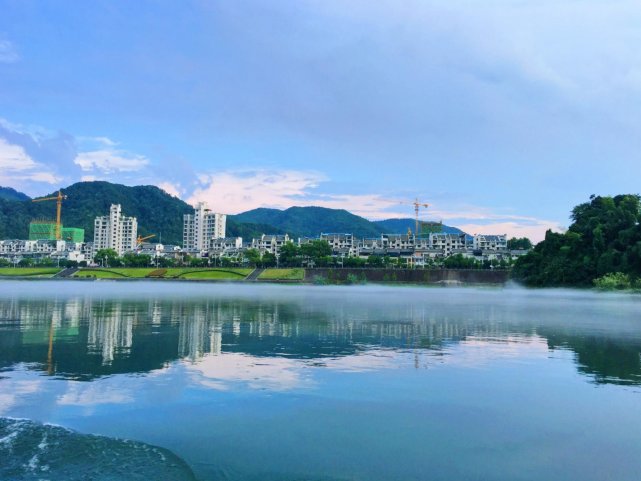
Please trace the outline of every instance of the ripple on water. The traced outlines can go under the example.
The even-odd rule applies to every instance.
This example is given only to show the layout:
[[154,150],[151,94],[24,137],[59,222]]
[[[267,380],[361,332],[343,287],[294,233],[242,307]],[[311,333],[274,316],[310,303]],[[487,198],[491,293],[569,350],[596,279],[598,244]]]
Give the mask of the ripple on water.
[[28,420],[0,418],[0,479],[9,479],[17,481],[40,480],[63,480],[89,479],[97,481],[116,480],[147,480],[170,481],[195,480],[193,473],[186,463],[168,450],[138,442],[77,433],[58,426],[39,424]]

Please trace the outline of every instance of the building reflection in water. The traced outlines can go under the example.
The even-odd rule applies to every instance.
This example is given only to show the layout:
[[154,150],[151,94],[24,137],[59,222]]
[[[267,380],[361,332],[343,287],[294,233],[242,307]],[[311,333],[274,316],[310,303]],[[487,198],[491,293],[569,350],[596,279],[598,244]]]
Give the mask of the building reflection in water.
[[[316,303],[238,299],[152,299],[141,301],[76,297],[63,300],[39,300],[15,298],[0,304],[0,368],[17,363],[31,363],[51,373],[81,379],[122,372],[143,372],[160,368],[177,359],[194,363],[209,355],[218,355],[224,352],[242,353],[258,357],[279,356],[297,359],[337,358],[358,354],[371,349],[391,349],[416,353],[415,366],[419,368],[418,353],[428,351],[437,355],[450,345],[471,339],[497,343],[514,343],[541,335],[551,348],[571,349],[578,354],[578,370],[592,376],[598,382],[639,383],[641,379],[639,338],[593,336],[589,333],[556,328],[554,324],[539,325],[533,322],[514,322],[512,311],[497,309],[490,304],[474,306],[474,309],[449,311],[424,305],[395,306],[389,309],[365,305]],[[614,364],[611,356],[615,356],[622,361]]]

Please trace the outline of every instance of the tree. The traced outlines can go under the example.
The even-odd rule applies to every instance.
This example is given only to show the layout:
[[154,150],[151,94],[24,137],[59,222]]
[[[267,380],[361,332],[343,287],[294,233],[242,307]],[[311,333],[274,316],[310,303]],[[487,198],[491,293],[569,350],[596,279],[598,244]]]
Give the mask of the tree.
[[610,273],[619,272],[629,275],[632,279],[641,276],[641,228],[639,224],[641,217],[641,198],[637,195],[619,195],[614,197],[592,196],[588,202],[576,206],[572,211],[572,224],[565,234],[546,232],[545,240],[540,243],[526,255],[516,261],[513,272],[515,277],[529,285],[542,286],[592,286],[592,280]]
[[123,255],[122,261],[125,267],[146,267],[150,265],[151,261],[151,256],[144,254],[136,254],[132,252],[129,252]]
[[247,260],[250,266],[256,267],[257,266],[261,263],[261,255],[258,249],[252,248],[245,250],[244,256]]
[[331,256],[332,252],[331,247],[327,241],[323,240],[313,240],[309,242],[304,244],[300,248],[300,254],[304,257],[306,257],[308,261],[313,261],[314,265],[318,265],[322,263],[322,259],[326,257]]
[[275,255],[269,252],[265,252],[262,257],[261,260],[261,265],[264,267],[271,267],[275,266],[277,262],[276,257]]
[[507,241],[507,245],[508,249],[513,250],[517,250],[521,249],[524,250],[528,250],[532,248],[532,243],[529,239],[525,237],[519,238],[513,237]]
[[[479,267],[479,263],[474,258],[466,257],[459,253],[455,255],[447,257],[443,262],[443,267],[450,269],[473,269]],[[487,261],[488,269],[491,264],[490,261]]]
[[300,248],[290,241],[281,246],[279,256],[279,263],[281,266],[292,267],[299,266],[301,261],[300,256]]
[[104,267],[113,267],[119,264],[118,254],[114,249],[108,248],[106,249],[101,249],[97,251],[94,257],[94,262],[101,264]]

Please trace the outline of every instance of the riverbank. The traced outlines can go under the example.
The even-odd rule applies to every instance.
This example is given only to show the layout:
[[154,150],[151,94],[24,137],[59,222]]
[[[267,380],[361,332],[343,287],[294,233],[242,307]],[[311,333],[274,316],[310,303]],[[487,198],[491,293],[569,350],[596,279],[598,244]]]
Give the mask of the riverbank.
[[381,269],[325,268],[304,269],[300,268],[271,268],[263,269],[241,268],[169,268],[165,269],[147,268],[82,268],[78,269],[34,268],[0,268],[0,279],[38,279],[91,280],[153,280],[229,282],[253,282],[307,284],[352,284],[373,283],[429,285],[502,285],[510,280],[510,272],[506,270],[423,269]]

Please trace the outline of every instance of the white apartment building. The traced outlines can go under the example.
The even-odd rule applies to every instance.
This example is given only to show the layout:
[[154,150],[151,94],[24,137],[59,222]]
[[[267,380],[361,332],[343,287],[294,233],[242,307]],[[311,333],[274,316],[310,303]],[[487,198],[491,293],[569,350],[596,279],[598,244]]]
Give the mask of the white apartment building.
[[287,234],[281,235],[269,235],[263,234],[260,239],[256,238],[252,239],[251,247],[259,250],[261,254],[268,252],[276,255],[279,254],[281,247],[288,242],[290,242],[290,238]]
[[446,257],[452,254],[453,250],[459,251],[467,249],[472,247],[471,243],[468,242],[466,234],[431,233],[430,232],[429,237],[431,248],[443,251],[443,253]]
[[111,204],[109,215],[96,217],[94,225],[94,243],[93,241],[94,253],[99,250],[108,248],[113,249],[121,256],[126,252],[135,250],[137,246],[137,219],[134,217],[125,217],[122,213],[121,204]]
[[413,251],[415,246],[415,239],[413,235],[401,234],[383,234],[381,237],[381,241],[383,248],[388,249],[402,251]]
[[507,250],[507,235],[475,235],[473,239],[473,245],[475,250],[490,250],[492,251]]
[[321,233],[320,240],[325,241],[330,245],[333,253],[340,255],[346,255],[348,256],[355,255],[357,246],[355,245],[353,235],[345,233]]
[[183,220],[184,220],[183,237],[183,249],[195,251],[204,251],[208,249],[210,244],[211,239],[225,238],[226,232],[226,215],[213,212],[207,208],[206,203],[200,202],[196,207],[193,214],[185,214]]

